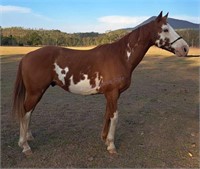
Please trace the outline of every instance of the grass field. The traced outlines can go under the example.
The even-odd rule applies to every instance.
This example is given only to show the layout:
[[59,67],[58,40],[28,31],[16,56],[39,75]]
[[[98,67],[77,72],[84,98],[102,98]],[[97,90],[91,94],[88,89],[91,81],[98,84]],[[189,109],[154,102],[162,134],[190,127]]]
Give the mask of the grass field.
[[[1,58],[3,56],[10,55],[25,54],[29,52],[33,51],[40,48],[41,47],[0,47],[0,54]],[[94,47],[68,47],[72,49],[85,50],[91,49]]]
[[[21,54],[23,55],[27,53],[35,50],[41,47],[0,47],[0,57],[3,57],[9,55],[16,55]],[[156,47],[151,47],[148,52],[147,54],[152,55],[158,54],[168,56],[172,55],[171,54],[171,53],[164,50],[160,49]],[[200,55],[200,49],[198,48],[190,48],[189,54],[187,55]],[[82,50],[86,50],[94,48],[94,46],[88,47],[69,47],[67,48]]]
[[[35,140],[29,143],[33,151],[33,155],[27,159],[22,153],[17,144],[19,136],[19,124],[13,121],[11,116],[12,98],[13,87],[20,58],[28,52],[37,49],[34,47],[0,47],[1,63],[1,167],[4,168],[116,168],[199,168],[199,77],[199,49],[191,48],[190,50],[189,57],[179,58],[170,53],[154,47],[149,50],[147,55],[133,72],[131,85],[129,89],[122,94],[119,100],[119,121],[116,133],[116,144],[119,155],[115,156],[110,156],[107,152],[104,143],[101,141],[100,136],[105,108],[105,99],[103,95],[96,95],[87,97],[70,94],[57,87],[49,87],[34,111],[32,116],[31,127]],[[87,48],[77,48],[80,49],[89,49]]]

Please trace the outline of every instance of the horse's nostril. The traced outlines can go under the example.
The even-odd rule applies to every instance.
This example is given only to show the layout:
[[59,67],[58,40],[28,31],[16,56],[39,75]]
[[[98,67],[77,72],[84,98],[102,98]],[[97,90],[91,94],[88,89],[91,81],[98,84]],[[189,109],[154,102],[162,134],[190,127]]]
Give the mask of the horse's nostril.
[[187,52],[187,48],[185,46],[183,49],[185,53]]

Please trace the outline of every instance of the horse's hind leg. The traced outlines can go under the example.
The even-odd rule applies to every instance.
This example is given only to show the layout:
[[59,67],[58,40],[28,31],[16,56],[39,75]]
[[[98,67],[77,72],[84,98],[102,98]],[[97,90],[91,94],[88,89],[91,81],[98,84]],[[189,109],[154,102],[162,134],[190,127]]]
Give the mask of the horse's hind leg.
[[33,138],[31,132],[29,128],[30,118],[31,120],[31,114],[34,109],[36,105],[39,101],[42,96],[43,93],[38,92],[36,93],[27,93],[24,105],[26,112],[25,116],[20,121],[20,133],[19,146],[23,148],[23,151],[21,151],[27,155],[28,155],[32,153],[31,149],[27,141],[32,140]]
[[29,113],[28,111],[22,120],[20,120],[20,134],[19,143],[18,141],[19,146],[23,148],[23,151],[21,151],[27,155],[31,154],[32,153],[31,150],[30,146],[29,146],[27,141],[28,141],[27,135],[28,131],[29,124],[30,120],[30,118],[32,111],[29,111]]

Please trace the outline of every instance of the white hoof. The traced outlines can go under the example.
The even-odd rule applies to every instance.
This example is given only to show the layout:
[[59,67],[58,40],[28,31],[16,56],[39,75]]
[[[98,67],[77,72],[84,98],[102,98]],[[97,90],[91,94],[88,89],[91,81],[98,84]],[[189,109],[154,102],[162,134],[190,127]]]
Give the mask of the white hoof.
[[24,156],[29,156],[33,154],[31,148],[27,149],[23,149],[23,151],[22,152],[26,155]]
[[115,148],[113,149],[108,150],[108,151],[111,155],[118,154]]

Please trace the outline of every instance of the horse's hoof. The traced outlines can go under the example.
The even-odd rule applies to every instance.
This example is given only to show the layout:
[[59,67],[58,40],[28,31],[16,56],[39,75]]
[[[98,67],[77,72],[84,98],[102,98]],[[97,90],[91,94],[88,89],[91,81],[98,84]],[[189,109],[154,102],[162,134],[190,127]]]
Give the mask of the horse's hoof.
[[26,151],[23,150],[24,155],[27,156],[31,156],[33,154],[31,149],[27,149],[29,150],[24,150]]
[[111,155],[118,155],[117,151],[115,150],[117,149],[111,149],[109,150],[108,150]]

